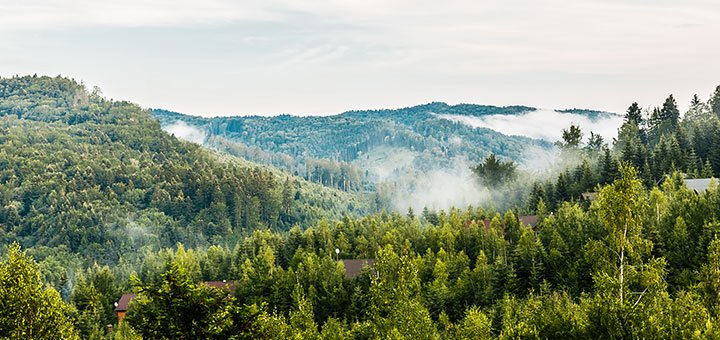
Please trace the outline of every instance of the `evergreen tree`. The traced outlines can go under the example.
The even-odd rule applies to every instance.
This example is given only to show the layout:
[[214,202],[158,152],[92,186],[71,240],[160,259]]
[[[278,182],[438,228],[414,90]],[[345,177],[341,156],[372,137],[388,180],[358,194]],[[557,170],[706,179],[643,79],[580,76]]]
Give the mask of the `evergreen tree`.
[[490,154],[484,161],[484,162],[473,167],[472,170],[482,181],[485,184],[492,187],[496,187],[502,184],[506,183],[515,179],[517,174],[516,171],[517,165],[512,161],[503,161],[498,159],[495,154]]
[[582,131],[579,126],[573,124],[567,129],[563,129],[562,136],[562,141],[558,142],[561,147],[570,149],[579,147],[582,140],[583,135]]
[[718,86],[717,86],[709,101],[709,104],[711,112],[713,113],[718,117],[720,117],[720,85]]
[[675,99],[671,93],[665,101],[662,107],[660,116],[661,120],[669,122],[673,129],[677,127],[679,121],[680,113]]
[[627,110],[625,116],[625,123],[634,123],[637,127],[642,126],[643,122],[642,111],[637,102],[633,102],[629,108]]

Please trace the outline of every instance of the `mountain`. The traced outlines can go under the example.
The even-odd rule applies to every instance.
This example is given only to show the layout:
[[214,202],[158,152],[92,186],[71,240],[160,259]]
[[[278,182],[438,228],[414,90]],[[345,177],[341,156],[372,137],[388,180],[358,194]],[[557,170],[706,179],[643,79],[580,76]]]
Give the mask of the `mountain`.
[[193,134],[195,140],[253,161],[274,165],[310,180],[342,189],[367,188],[378,182],[400,177],[404,174],[426,173],[435,169],[456,167],[458,163],[476,164],[491,153],[520,162],[526,158],[528,150],[549,152],[553,147],[551,142],[519,136],[510,136],[485,128],[478,128],[444,117],[454,115],[474,117],[496,115],[519,115],[536,109],[522,106],[499,107],[464,104],[451,106],[444,103],[432,103],[394,110],[351,111],[331,116],[299,116],[283,115],[270,117],[254,116],[203,118],[157,109],[152,111],[165,130],[181,135]]
[[0,78],[0,242],[20,241],[23,246],[46,250],[44,254],[75,253],[87,260],[110,263],[138,256],[140,251],[173,246],[179,241],[191,246],[230,243],[259,228],[286,230],[294,225],[309,226],[325,218],[336,219],[346,215],[362,215],[376,210],[372,197],[327,188],[281,172],[271,168],[213,152],[165,133],[149,112],[130,102],[105,100],[97,91],[88,92],[83,85],[65,77],[28,77]]

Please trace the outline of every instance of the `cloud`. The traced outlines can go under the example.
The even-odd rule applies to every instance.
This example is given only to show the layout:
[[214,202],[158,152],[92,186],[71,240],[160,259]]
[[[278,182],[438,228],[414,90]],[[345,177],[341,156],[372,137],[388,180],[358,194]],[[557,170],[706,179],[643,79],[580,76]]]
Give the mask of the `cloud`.
[[507,135],[517,135],[554,142],[562,139],[562,130],[573,124],[581,127],[585,138],[589,137],[591,131],[602,136],[608,142],[617,135],[617,130],[622,123],[623,117],[616,115],[603,117],[593,120],[584,115],[565,113],[552,110],[537,110],[517,115],[491,115],[479,117],[475,117],[460,115],[437,115],[441,118],[463,123],[473,127],[488,128]]
[[237,21],[277,21],[282,19],[282,15],[258,6],[240,6],[232,1],[220,0],[125,0],[121,1],[67,0],[29,0],[18,2],[6,2],[0,6],[0,28],[13,27],[17,30],[48,30],[78,27],[146,27],[183,26],[197,24],[213,24]]
[[163,130],[179,138],[202,145],[204,143],[206,136],[206,132],[199,129],[195,127],[189,125],[183,121],[178,121],[174,123],[163,127]]
[[618,112],[635,100],[644,106],[657,103],[673,92],[682,104],[688,103],[693,90],[711,89],[717,80],[720,45],[711,43],[720,29],[720,3],[713,1],[526,0],[492,1],[452,0],[441,2],[426,0],[263,0],[25,0],[0,2],[0,54],[14,56],[14,65],[2,64],[1,75],[42,72],[53,75],[61,73],[99,85],[112,97],[142,101],[143,106],[171,107],[179,111],[208,114],[309,112],[331,114],[350,109],[401,107],[434,100],[504,105],[521,103],[538,107],[589,107]]
[[480,186],[470,169],[470,165],[466,160],[456,159],[452,167],[434,169],[419,175],[419,178],[410,179],[410,183],[402,182],[395,184],[394,191],[390,192],[390,200],[397,211],[406,211],[411,206],[417,213],[426,207],[437,210],[453,207],[462,207],[484,203],[491,197],[488,190]]

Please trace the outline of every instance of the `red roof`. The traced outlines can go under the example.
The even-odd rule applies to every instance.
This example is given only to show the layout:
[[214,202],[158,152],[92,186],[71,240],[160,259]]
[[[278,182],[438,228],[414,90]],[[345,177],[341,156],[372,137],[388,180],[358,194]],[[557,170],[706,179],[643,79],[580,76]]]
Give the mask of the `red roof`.
[[116,312],[123,312],[127,310],[129,302],[137,296],[134,294],[123,294],[117,304],[114,310]]

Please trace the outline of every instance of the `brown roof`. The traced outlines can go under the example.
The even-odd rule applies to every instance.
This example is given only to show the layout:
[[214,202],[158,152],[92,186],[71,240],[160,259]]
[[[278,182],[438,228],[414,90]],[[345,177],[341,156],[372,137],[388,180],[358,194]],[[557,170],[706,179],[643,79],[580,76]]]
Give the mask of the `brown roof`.
[[535,215],[531,215],[527,216],[520,216],[519,219],[525,227],[525,225],[531,225],[529,226],[534,227],[537,225],[538,221],[538,217]]
[[343,262],[345,270],[345,277],[349,279],[353,278],[359,275],[362,269],[366,266],[373,268],[375,264],[375,259],[344,259],[339,261]]
[[128,305],[130,301],[136,297],[136,295],[134,294],[123,294],[120,299],[117,303],[117,305],[114,310],[116,312],[123,312],[127,310]]

